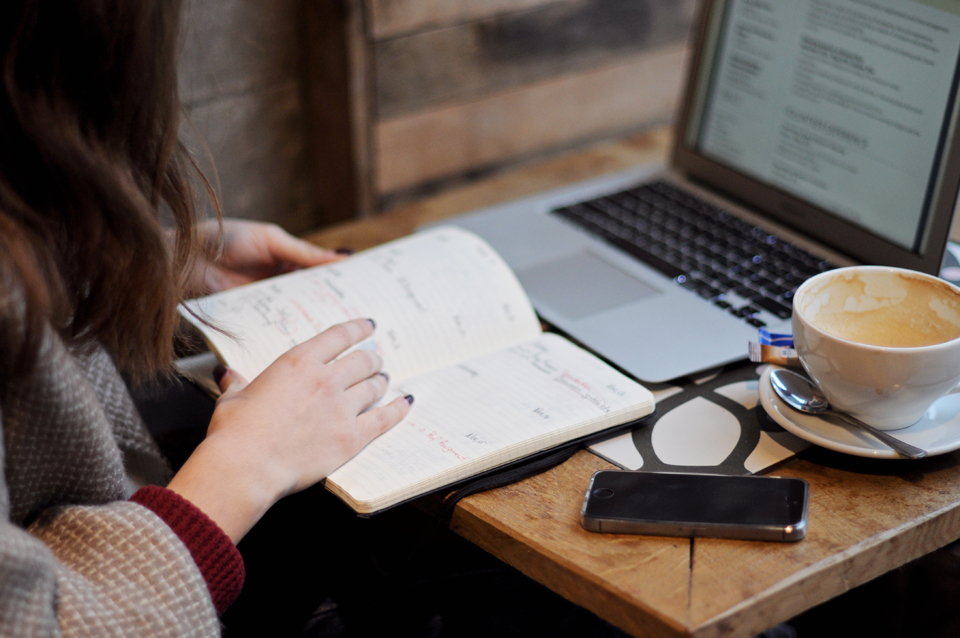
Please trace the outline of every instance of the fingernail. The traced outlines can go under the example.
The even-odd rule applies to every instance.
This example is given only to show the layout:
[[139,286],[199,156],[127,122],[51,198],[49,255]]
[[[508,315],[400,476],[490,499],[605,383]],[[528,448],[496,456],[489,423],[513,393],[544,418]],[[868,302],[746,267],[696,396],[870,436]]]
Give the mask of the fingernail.
[[379,374],[384,377],[388,384],[390,379],[388,373],[381,371]]
[[343,247],[335,250],[336,254],[346,256],[354,255],[357,251],[351,248]]
[[226,366],[222,364],[218,364],[212,371],[212,375],[216,383],[219,385],[221,380],[228,370]]
[[409,394],[404,397],[404,399],[409,403],[407,404],[411,405],[414,403],[414,396],[411,394]]
[[367,321],[369,321],[371,325],[375,330],[376,328],[376,322],[372,319],[368,318]]

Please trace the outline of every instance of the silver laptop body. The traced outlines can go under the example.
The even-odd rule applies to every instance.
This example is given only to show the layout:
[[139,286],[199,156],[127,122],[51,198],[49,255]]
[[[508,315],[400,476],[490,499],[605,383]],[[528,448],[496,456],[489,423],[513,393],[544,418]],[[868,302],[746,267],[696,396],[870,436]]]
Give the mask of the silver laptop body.
[[958,66],[960,55],[960,3],[911,0],[712,0],[703,3],[670,166],[650,166],[460,217],[454,222],[485,237],[514,269],[542,318],[644,382],[665,381],[742,359],[761,325],[772,332],[790,332],[788,312],[773,313],[730,290],[718,295],[688,288],[673,265],[640,260],[615,242],[551,211],[660,180],[748,222],[755,237],[771,242],[787,242],[834,266],[873,262],[936,273],[942,261],[960,181],[960,136],[956,135]]

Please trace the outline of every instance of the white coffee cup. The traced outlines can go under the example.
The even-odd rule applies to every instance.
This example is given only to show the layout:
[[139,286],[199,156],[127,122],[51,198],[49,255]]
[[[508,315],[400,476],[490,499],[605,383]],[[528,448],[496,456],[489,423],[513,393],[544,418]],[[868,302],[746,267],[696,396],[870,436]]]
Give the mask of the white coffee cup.
[[831,406],[880,429],[894,430],[915,424],[936,400],[951,391],[960,381],[960,289],[936,277],[905,269],[875,266],[854,266],[821,273],[802,284],[794,295],[793,329],[795,346],[802,365],[823,391]]

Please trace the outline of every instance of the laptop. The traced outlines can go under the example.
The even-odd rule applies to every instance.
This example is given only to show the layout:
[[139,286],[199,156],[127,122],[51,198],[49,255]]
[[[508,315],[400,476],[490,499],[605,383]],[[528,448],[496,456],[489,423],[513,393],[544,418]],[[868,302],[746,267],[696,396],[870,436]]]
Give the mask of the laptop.
[[702,4],[670,166],[646,167],[565,190],[492,208],[454,221],[488,240],[514,269],[542,318],[644,382],[666,381],[743,359],[759,328],[790,332],[791,294],[805,278],[834,267],[862,263],[882,264],[936,273],[943,257],[960,182],[960,136],[957,131],[960,46],[960,3],[943,0],[709,0]]

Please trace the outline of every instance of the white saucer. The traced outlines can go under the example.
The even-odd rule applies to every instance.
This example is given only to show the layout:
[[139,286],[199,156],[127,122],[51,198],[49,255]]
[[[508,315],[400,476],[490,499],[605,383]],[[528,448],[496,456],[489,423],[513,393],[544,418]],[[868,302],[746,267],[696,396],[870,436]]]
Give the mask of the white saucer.
[[[763,372],[758,385],[760,402],[767,414],[777,423],[791,433],[809,442],[835,451],[863,457],[883,459],[899,459],[904,458],[869,435],[851,426],[837,424],[820,417],[799,412],[788,406],[775,394],[770,381],[770,375],[775,366],[768,366]],[[953,394],[940,399],[928,410],[920,421],[909,427],[889,432],[896,438],[927,451],[932,456],[946,453],[960,448],[960,394]]]

